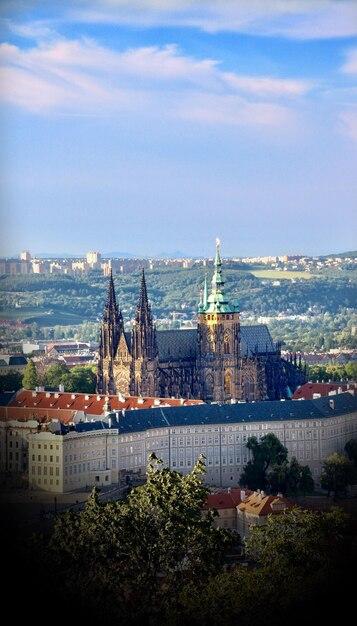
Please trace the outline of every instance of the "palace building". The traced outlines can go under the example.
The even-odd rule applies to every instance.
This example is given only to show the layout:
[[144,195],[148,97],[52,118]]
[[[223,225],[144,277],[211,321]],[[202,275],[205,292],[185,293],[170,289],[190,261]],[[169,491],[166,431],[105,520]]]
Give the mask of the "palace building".
[[156,330],[148,298],[145,276],[143,269],[139,299],[131,332],[125,332],[123,316],[117,304],[113,278],[110,274],[108,293],[101,327],[97,383],[98,393],[142,396],[199,398],[207,402],[221,402],[275,400],[291,397],[296,388],[306,380],[301,365],[295,359],[286,360],[282,358],[280,344],[274,343],[266,325],[241,326],[238,307],[230,302],[225,292],[219,241],[217,240],[211,289],[209,294],[206,280],[198,309],[197,329],[173,330]]

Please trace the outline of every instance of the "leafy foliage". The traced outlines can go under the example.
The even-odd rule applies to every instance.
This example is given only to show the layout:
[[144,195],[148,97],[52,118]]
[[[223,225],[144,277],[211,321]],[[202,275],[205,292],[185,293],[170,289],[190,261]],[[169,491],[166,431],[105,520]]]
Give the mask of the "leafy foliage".
[[322,474],[321,475],[321,486],[328,491],[328,495],[333,492],[335,498],[346,493],[347,487],[352,482],[353,476],[353,464],[343,455],[336,452],[327,457],[323,464]]
[[92,366],[76,366],[72,368],[68,368],[65,364],[55,363],[46,370],[44,377],[44,385],[51,387],[59,387],[59,385],[64,385],[64,391],[82,393],[94,393],[96,388],[96,375]]
[[[213,527],[214,511],[202,516],[201,508],[208,492],[202,483],[203,459],[199,460],[191,474],[184,476],[162,467],[161,463],[153,454],[149,463],[146,484],[133,490],[126,500],[102,503],[95,488],[82,512],[68,511],[59,515],[49,536],[38,536],[25,551],[20,547],[23,575],[41,581],[41,593],[62,600],[56,604],[56,611],[62,619],[70,615],[87,622],[136,624],[145,623],[154,626],[236,626],[301,624],[301,614],[308,615],[307,623],[325,622],[331,611],[331,603],[326,600],[334,594],[350,593],[355,582],[348,569],[354,562],[356,547],[351,538],[351,524],[339,508],[323,514],[295,509],[269,517],[266,525],[253,528],[246,546],[252,568],[238,565],[226,570],[223,558],[232,540],[229,532]],[[33,598],[33,586],[26,586],[22,594]]]
[[315,487],[309,467],[300,465],[294,456],[289,463],[288,458],[288,450],[273,433],[268,433],[259,440],[255,437],[249,437],[247,444],[247,448],[251,451],[253,458],[244,466],[240,480],[240,484],[254,490],[259,489],[267,489],[274,493],[280,492],[291,495],[311,493]]
[[25,368],[22,383],[23,388],[28,389],[34,389],[38,384],[38,376],[35,364],[33,362],[30,358]]
[[253,458],[247,463],[243,469],[240,480],[240,484],[251,489],[265,489],[267,485],[267,472],[269,467],[275,465],[279,465],[284,462],[287,458],[288,451],[273,433],[269,433],[258,440],[255,436],[249,437],[246,446],[251,453]]
[[[74,600],[73,591],[77,601],[95,612],[104,608],[115,618],[140,619],[149,613],[153,617],[159,606],[171,611],[178,592],[189,582],[198,578],[202,581],[221,567],[224,552],[232,540],[230,532],[213,527],[214,513],[209,511],[203,517],[201,509],[209,491],[202,485],[202,475],[205,470],[203,460],[199,459],[191,473],[185,476],[165,468],[155,455],[151,455],[148,467],[146,484],[133,490],[126,501],[100,503],[95,488],[81,513],[67,512],[59,517],[43,556],[51,566],[51,576],[60,577],[66,598]],[[111,606],[113,593],[121,599]]]
[[280,492],[289,495],[296,495],[300,493],[305,495],[314,492],[314,483],[309,466],[300,465],[294,456],[289,463],[286,459],[280,464],[273,465],[267,476],[267,481],[269,486],[269,490],[275,493]]
[[308,372],[309,381],[310,380],[314,382],[319,381],[326,381],[330,380],[338,382],[342,380],[357,380],[357,362],[349,362],[342,365],[337,364],[315,365],[309,367]]

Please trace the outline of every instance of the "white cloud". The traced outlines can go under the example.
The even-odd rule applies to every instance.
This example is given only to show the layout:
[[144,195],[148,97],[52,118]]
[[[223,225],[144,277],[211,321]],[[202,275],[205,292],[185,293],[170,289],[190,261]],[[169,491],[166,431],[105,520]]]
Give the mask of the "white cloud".
[[34,40],[51,38],[56,34],[49,22],[45,21],[33,21],[25,23],[16,22],[9,20],[5,20],[5,24],[10,31],[14,34],[18,36],[22,37],[26,39],[34,39]]
[[239,126],[254,126],[263,128],[292,127],[294,120],[294,115],[288,108],[278,104],[266,103],[248,102],[235,95],[205,95],[199,94],[193,96],[187,101],[183,100],[177,107],[177,115],[183,119],[203,123]]
[[355,49],[350,49],[347,53],[345,62],[341,69],[342,72],[348,74],[357,74],[357,48],[353,48]]
[[357,34],[357,5],[356,0],[160,0],[84,0],[80,9],[76,8],[69,11],[69,15],[73,20],[97,23],[113,23],[146,27],[161,26],[195,27],[208,32],[229,31],[268,36],[279,36],[298,39],[313,39],[347,37]]
[[11,44],[3,44],[0,48],[0,58],[4,66],[2,73],[2,99],[34,112],[57,111],[83,114],[95,111],[100,115],[117,111],[141,111],[146,114],[173,116],[183,119],[220,124],[244,124],[268,127],[284,126],[292,123],[294,111],[288,103],[304,95],[314,86],[309,81],[278,78],[266,76],[246,76],[221,70],[218,62],[213,59],[197,59],[184,54],[174,45],[161,47],[155,46],[130,49],[120,52],[104,48],[91,39],[73,40],[62,39],[23,49]]

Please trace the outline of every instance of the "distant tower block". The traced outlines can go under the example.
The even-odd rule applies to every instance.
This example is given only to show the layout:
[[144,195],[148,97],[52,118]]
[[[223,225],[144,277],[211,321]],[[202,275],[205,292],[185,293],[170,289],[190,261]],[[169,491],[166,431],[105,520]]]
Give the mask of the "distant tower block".
[[31,255],[29,251],[22,251],[20,254],[20,260],[29,262],[30,260],[31,262]]
[[86,259],[87,263],[90,267],[94,268],[99,266],[101,260],[101,256],[100,252],[96,251],[88,251],[86,255]]

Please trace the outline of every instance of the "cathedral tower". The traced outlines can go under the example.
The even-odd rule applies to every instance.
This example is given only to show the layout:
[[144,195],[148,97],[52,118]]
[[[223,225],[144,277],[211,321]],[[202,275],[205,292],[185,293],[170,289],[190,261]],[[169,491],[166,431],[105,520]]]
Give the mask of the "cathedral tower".
[[224,290],[224,280],[222,274],[222,264],[220,252],[220,241],[216,239],[216,253],[214,263],[214,272],[211,284],[211,291],[208,295],[206,278],[198,310],[198,360],[197,364],[200,377],[201,397],[208,401],[225,401],[235,398],[240,398],[239,362],[240,358],[240,324],[238,307],[228,302]]
[[144,268],[142,274],[140,292],[131,338],[132,370],[132,376],[131,391],[132,395],[138,395],[155,396],[158,392],[158,354],[156,338],[156,332],[150,306],[148,299]]

